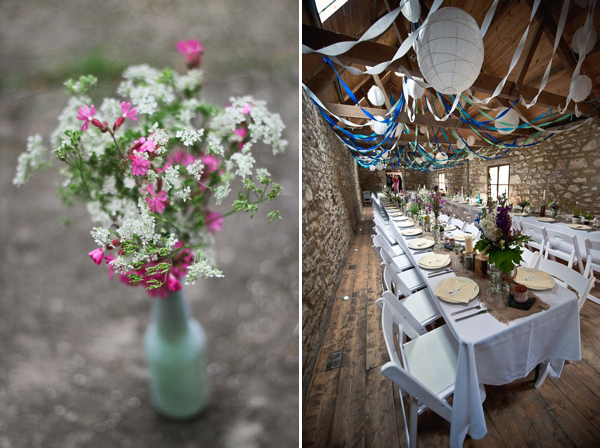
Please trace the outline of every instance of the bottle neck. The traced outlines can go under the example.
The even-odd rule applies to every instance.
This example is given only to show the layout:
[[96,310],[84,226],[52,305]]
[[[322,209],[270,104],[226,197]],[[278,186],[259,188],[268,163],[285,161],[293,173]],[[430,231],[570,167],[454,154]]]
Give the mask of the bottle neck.
[[157,326],[158,332],[166,339],[174,339],[183,336],[188,330],[189,309],[184,299],[183,293],[180,289],[179,291],[170,291],[166,298],[155,298],[153,305],[153,319]]

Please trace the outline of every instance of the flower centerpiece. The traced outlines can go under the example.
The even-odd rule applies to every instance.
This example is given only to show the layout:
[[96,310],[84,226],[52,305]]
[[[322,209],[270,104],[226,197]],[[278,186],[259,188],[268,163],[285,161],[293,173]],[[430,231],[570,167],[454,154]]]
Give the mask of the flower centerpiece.
[[515,267],[522,261],[522,250],[521,246],[529,240],[528,236],[524,235],[519,232],[512,229],[512,221],[509,213],[511,209],[506,203],[506,198],[502,198],[497,205],[490,206],[482,212],[481,224],[483,235],[475,245],[475,249],[484,252],[489,258],[490,265],[495,265],[502,273],[505,278],[511,278]]
[[[130,286],[142,285],[156,300],[155,327],[150,326],[146,335],[146,349],[150,364],[153,402],[160,412],[175,418],[185,418],[198,411],[206,397],[201,367],[189,363],[204,363],[204,334],[196,320],[190,318],[181,297],[182,283],[193,285],[201,277],[222,277],[223,273],[215,264],[212,247],[227,215],[243,211],[253,218],[259,210],[259,206],[278,197],[282,189],[266,169],[255,166],[254,150],[270,147],[274,155],[281,153],[288,143],[281,137],[284,125],[279,115],[269,112],[265,102],[248,96],[230,99],[230,104],[223,109],[202,100],[203,74],[200,68],[204,48],[199,41],[191,40],[177,43],[177,49],[186,56],[187,72],[179,73],[169,68],[160,71],[145,64],[126,68],[117,91],[119,97],[99,98],[93,92],[98,78],[87,76],[65,82],[70,98],[59,118],[59,124],[50,137],[52,153],[64,166],[60,169],[64,179],[58,193],[69,206],[76,199],[84,202],[94,225],[90,233],[98,247],[88,253],[95,264],[106,266],[110,279],[116,273],[122,282]],[[13,184],[21,186],[33,172],[54,165],[40,134],[29,137],[26,151],[20,155]],[[166,381],[164,360],[157,360],[155,355],[165,344],[181,355],[180,364],[169,366],[171,378]],[[214,209],[231,196],[237,178],[241,187],[227,212],[222,214]],[[279,218],[279,211],[270,211],[267,215],[269,223]],[[168,362],[177,363],[175,354]],[[183,344],[178,352],[175,343]]]
[[524,213],[525,211],[525,207],[529,206],[530,204],[530,202],[525,199],[521,199],[523,200],[519,200],[516,205],[521,208],[521,213]]
[[551,201],[548,204],[549,208],[551,209],[553,214],[553,218],[556,219],[558,216],[559,211],[561,203],[561,201],[556,199]]

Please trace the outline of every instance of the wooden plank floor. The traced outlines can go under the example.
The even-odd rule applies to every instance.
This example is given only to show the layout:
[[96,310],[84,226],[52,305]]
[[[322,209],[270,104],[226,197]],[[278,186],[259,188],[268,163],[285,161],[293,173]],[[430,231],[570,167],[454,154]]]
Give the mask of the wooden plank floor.
[[[330,321],[324,337],[307,394],[302,426],[303,447],[388,447],[406,446],[400,402],[391,382],[381,375],[380,368],[388,359],[381,333],[380,312],[374,301],[382,294],[379,261],[371,248],[371,236],[373,232],[372,209],[365,206],[362,221],[347,260],[340,285],[334,299]],[[504,386],[486,386],[487,396],[484,406],[488,434],[481,440],[466,439],[464,447],[600,447],[600,306],[588,300],[581,311],[581,330],[583,361],[566,364],[560,379],[548,378],[540,389],[533,388],[533,375]],[[420,447],[448,447],[449,423],[429,410],[418,418],[418,443]],[[341,349],[343,353],[341,367],[325,371],[328,355]],[[600,288],[596,287],[591,293],[600,298]],[[341,300],[345,296],[350,296],[349,300]]]

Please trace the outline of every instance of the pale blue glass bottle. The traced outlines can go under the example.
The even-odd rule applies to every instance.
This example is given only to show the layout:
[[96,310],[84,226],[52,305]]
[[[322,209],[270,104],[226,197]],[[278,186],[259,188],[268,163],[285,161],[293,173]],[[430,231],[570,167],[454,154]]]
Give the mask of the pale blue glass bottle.
[[152,404],[157,413],[170,419],[185,420],[195,417],[205,408],[209,395],[206,370],[206,335],[201,325],[190,313],[181,291],[170,292],[166,298],[153,298],[152,321],[145,332],[145,347],[150,375],[150,393]]

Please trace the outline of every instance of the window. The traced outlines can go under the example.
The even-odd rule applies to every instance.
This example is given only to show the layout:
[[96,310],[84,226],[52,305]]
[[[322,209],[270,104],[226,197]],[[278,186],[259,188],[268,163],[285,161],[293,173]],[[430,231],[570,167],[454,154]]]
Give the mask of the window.
[[445,173],[439,173],[438,176],[438,185],[440,190],[446,191],[445,177]]
[[504,194],[508,197],[509,195],[509,164],[503,165],[493,166],[488,168],[488,180],[490,184],[491,193],[492,199],[496,200]]
[[324,22],[340,8],[349,0],[316,0],[316,6],[322,23]]

